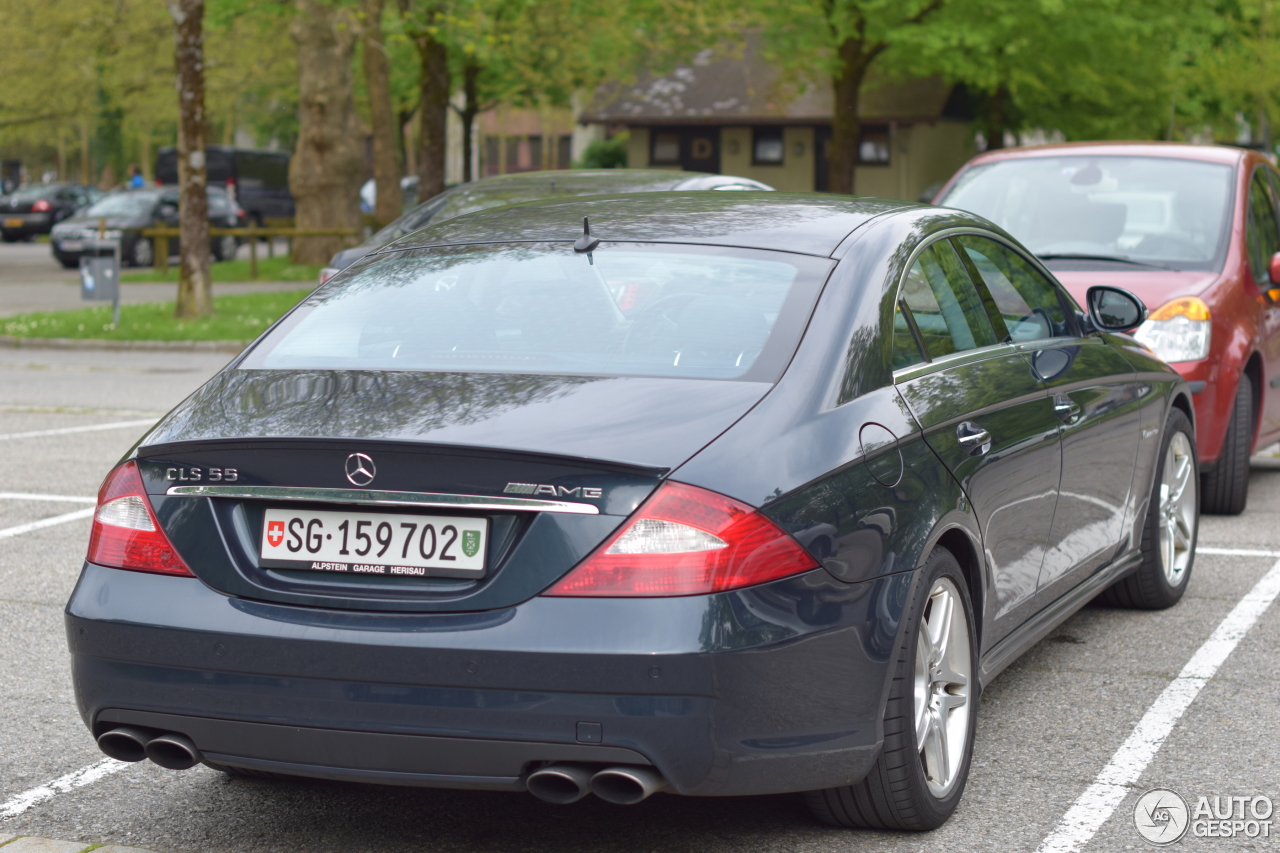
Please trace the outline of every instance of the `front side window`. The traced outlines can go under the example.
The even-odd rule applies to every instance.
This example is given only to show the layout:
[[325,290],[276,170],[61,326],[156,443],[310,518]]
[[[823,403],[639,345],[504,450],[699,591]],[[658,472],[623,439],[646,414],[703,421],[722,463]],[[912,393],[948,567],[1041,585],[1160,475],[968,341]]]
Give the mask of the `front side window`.
[[491,372],[517,374],[638,375],[774,381],[795,346],[832,262],[818,258],[752,250],[618,244],[602,246],[589,258],[564,244],[496,244],[416,250],[378,258],[315,292],[256,348],[244,365],[255,368]]
[[[944,240],[935,243],[922,252],[903,280],[899,295],[899,306],[895,314],[892,350],[895,370],[922,360],[909,323],[913,320],[925,351],[930,359],[997,343],[978,292],[948,243]],[[903,310],[904,305],[911,315],[909,319]],[[915,350],[915,359],[911,360],[911,350]]]
[[1270,190],[1260,168],[1254,175],[1250,185],[1246,234],[1246,246],[1255,282],[1261,287],[1270,287],[1269,268],[1271,257],[1280,250],[1280,234],[1278,230],[1274,204]]
[[1070,335],[1074,332],[1068,323],[1056,286],[1024,259],[997,241],[973,235],[963,235],[955,239],[990,293],[997,311],[1005,327],[1006,341],[1015,343]]

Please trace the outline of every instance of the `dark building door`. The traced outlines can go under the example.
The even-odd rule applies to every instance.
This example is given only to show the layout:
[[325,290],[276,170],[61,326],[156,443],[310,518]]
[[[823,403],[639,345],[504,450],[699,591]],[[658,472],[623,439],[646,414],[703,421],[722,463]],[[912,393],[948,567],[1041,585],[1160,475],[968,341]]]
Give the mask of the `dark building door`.
[[814,131],[814,191],[825,192],[830,191],[830,153],[832,130],[830,126],[815,126]]
[[650,133],[650,163],[655,166],[668,165],[679,165],[683,170],[716,173],[720,173],[720,127],[653,127]]

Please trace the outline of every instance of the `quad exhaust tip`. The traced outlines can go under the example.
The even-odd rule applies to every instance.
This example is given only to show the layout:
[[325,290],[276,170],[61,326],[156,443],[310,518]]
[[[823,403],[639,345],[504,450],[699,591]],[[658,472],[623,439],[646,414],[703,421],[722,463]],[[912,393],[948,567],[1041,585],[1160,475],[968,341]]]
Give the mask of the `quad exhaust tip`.
[[621,805],[631,805],[639,803],[653,794],[666,789],[667,785],[661,774],[651,768],[636,766],[616,766],[599,771],[591,777],[590,786],[592,793],[608,802]]
[[125,762],[137,762],[146,758],[146,744],[156,734],[152,731],[132,726],[119,726],[100,734],[96,741],[101,751],[113,759]]
[[149,759],[158,765],[172,770],[187,770],[203,760],[202,755],[192,741],[183,735],[174,733],[158,733],[153,730],[131,726],[118,726],[101,734],[97,739],[100,750],[110,757],[123,762],[136,762]]
[[593,772],[591,768],[570,764],[555,764],[540,769],[530,774],[526,781],[527,790],[541,800],[555,804],[568,804],[578,801],[590,793],[590,783]]
[[661,774],[652,768],[622,765],[598,769],[576,764],[553,764],[532,772],[525,781],[529,792],[543,801],[556,804],[567,804],[575,802],[592,793],[608,802],[621,805],[635,804],[668,787]]
[[180,734],[171,733],[156,737],[147,742],[145,749],[146,757],[159,766],[174,770],[184,770],[189,769],[202,761],[201,754],[192,741]]

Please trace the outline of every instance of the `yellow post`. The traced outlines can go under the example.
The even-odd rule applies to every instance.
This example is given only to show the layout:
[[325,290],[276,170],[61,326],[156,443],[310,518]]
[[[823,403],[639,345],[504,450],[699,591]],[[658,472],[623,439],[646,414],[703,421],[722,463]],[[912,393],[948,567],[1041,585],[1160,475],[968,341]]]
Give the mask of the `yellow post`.
[[256,233],[248,239],[250,239],[250,279],[255,281],[258,277],[257,250],[258,239]]

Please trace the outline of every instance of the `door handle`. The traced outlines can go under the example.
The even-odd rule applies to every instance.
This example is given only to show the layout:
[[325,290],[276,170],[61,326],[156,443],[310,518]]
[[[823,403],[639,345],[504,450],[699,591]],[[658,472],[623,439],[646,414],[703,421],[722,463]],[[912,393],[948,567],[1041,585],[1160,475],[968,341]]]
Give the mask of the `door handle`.
[[989,432],[976,423],[965,421],[958,425],[956,431],[958,443],[970,456],[979,456],[989,451],[991,447],[991,436]]
[[1078,419],[1081,409],[1080,405],[1062,393],[1054,396],[1053,405],[1055,415],[1063,422],[1069,424],[1073,423]]

